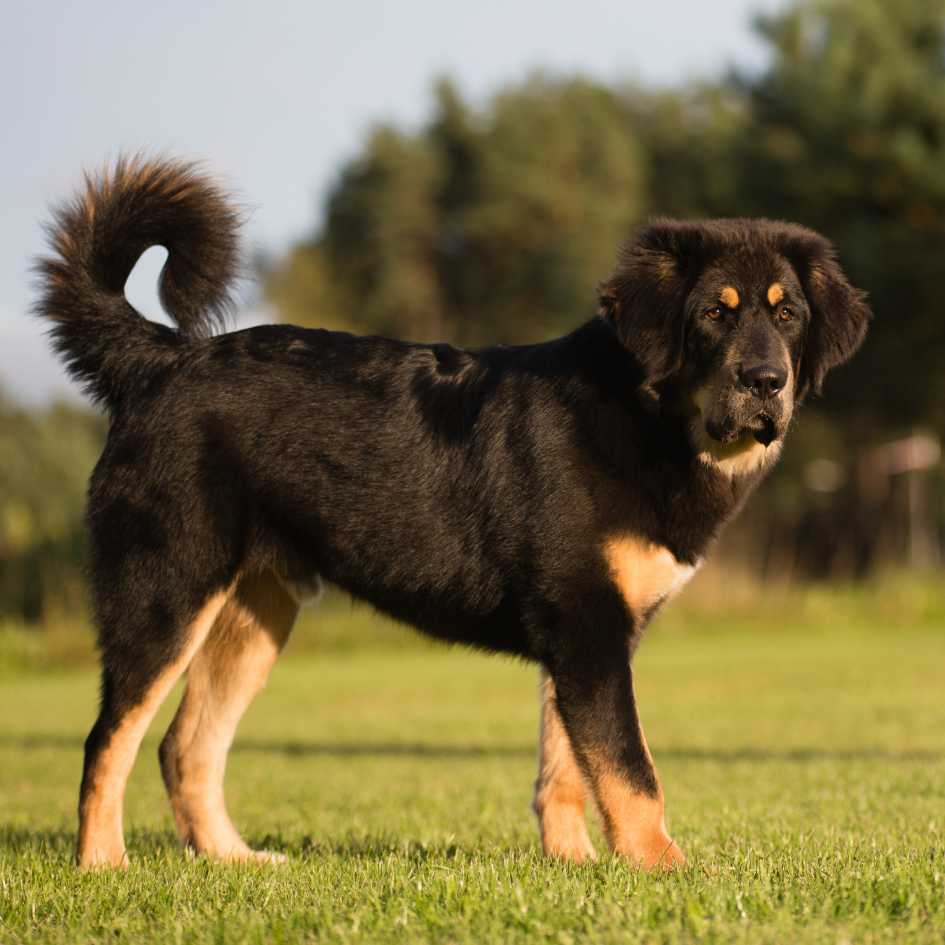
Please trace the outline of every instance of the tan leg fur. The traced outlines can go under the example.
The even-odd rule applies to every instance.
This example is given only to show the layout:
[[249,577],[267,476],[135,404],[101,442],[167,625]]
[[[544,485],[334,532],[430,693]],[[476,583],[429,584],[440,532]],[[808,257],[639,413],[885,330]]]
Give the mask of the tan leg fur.
[[272,573],[244,577],[222,611],[210,635],[190,666],[184,698],[160,748],[161,768],[182,841],[193,850],[212,857],[232,861],[285,859],[279,855],[250,849],[231,822],[224,803],[224,776],[227,757],[239,720],[264,683],[291,630],[299,605]]
[[76,859],[82,868],[106,866],[123,867],[128,865],[123,836],[122,815],[125,788],[143,738],[156,712],[205,640],[226,601],[226,591],[210,598],[191,623],[185,644],[178,656],[141,696],[139,703],[125,713],[108,735],[106,743],[96,757],[94,767],[86,772],[83,778],[79,809],[79,831]]
[[533,809],[538,817],[543,850],[548,855],[578,862],[596,858],[596,852],[589,836],[585,816],[585,804],[589,794],[556,705],[554,683],[546,671],[541,670],[539,689],[541,703],[539,759],[539,771],[535,786]]
[[[661,786],[655,797],[639,793],[626,781],[592,759],[590,764],[595,796],[601,813],[608,841],[613,851],[625,857],[645,870],[669,869],[686,864],[686,857],[667,833],[664,816],[664,800]],[[652,761],[643,731],[641,726],[640,737],[651,765]]]

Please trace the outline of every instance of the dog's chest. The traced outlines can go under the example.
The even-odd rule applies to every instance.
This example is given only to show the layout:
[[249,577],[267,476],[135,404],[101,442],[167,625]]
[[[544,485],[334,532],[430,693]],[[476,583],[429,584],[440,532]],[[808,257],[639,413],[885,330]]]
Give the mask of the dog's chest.
[[610,539],[605,545],[605,556],[614,581],[628,608],[635,615],[645,615],[656,605],[667,600],[677,593],[693,575],[701,563],[694,565],[680,563],[666,546],[657,545],[635,536],[620,536]]

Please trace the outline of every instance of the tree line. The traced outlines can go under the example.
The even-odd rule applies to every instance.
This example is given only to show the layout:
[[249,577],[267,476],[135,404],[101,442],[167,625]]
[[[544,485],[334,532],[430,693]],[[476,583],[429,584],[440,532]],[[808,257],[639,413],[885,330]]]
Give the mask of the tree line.
[[[639,223],[654,215],[694,217],[747,215],[786,218],[812,226],[833,239],[854,282],[868,291],[877,316],[861,354],[829,378],[825,400],[806,406],[775,479],[761,491],[726,547],[761,574],[861,575],[918,547],[930,547],[929,561],[941,554],[945,523],[942,463],[920,472],[876,459],[889,454],[888,441],[920,430],[932,442],[945,436],[945,326],[940,303],[945,247],[945,0],[802,0],[755,24],[770,50],[766,68],[663,89],[538,73],[502,89],[485,102],[470,102],[447,77],[435,82],[429,117],[419,130],[379,123],[340,169],[310,234],[280,258],[259,260],[259,272],[266,296],[284,321],[467,345],[530,342],[567,331],[595,312],[595,285],[607,276],[619,246]],[[64,406],[30,414],[0,399],[0,616],[41,620],[70,607],[81,593],[81,512],[86,478],[104,434],[101,420]]]
[[435,83],[430,118],[416,131],[379,123],[337,175],[318,225],[282,259],[264,268],[265,291],[289,321],[470,345],[536,341],[569,330],[595,311],[594,285],[608,275],[620,243],[649,216],[762,216],[795,220],[832,238],[854,283],[868,291],[877,316],[866,344],[853,362],[830,377],[824,402],[808,405],[775,481],[755,499],[755,525],[743,539],[752,559],[795,575],[863,574],[922,545],[930,564],[941,552],[945,522],[942,466],[908,471],[880,462],[884,443],[916,433],[939,442],[945,430],[945,325],[940,300],[945,248],[945,1],[936,0],[802,0],[755,25],[769,48],[769,64],[759,73],[732,72],[721,78],[658,91],[634,84],[606,85],[578,76],[533,75],[482,102],[468,102],[447,78]]

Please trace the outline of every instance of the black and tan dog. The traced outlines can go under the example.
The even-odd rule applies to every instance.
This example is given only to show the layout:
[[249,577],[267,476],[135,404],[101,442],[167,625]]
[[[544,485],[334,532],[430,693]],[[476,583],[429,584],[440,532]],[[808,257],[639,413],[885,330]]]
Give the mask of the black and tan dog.
[[[600,315],[550,343],[470,351],[288,326],[265,326],[211,337],[238,269],[237,215],[220,189],[190,166],[170,160],[130,160],[87,182],[82,194],[58,211],[50,236],[55,254],[39,263],[44,292],[38,307],[71,371],[110,415],[110,433],[90,486],[91,569],[103,667],[100,714],[88,738],[81,791],[78,860],[83,865],[126,863],[122,823],[123,792],[142,737],[162,700],[186,671],[187,691],[159,752],[181,839],[197,851],[227,859],[268,858],[247,846],[227,816],[223,796],[224,762],[239,719],[259,689],[290,632],[300,601],[324,579],[432,636],[526,657],[542,666],[541,750],[535,802],[546,852],[577,860],[594,855],[584,820],[585,800],[594,796],[612,849],[645,868],[684,862],[664,825],[663,796],[635,707],[629,660],[646,622],[700,565],[716,535],[775,461],[795,406],[858,347],[870,314],[862,296],[845,278],[826,239],[797,225],[767,221],[655,222],[639,230],[600,292]],[[145,320],[123,296],[124,282],[142,251],[156,243],[169,249],[160,289],[177,331]]]

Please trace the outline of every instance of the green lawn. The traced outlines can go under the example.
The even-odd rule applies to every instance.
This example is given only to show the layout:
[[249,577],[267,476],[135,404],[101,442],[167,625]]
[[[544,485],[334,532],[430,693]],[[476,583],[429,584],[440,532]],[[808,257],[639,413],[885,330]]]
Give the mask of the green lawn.
[[[534,669],[510,661],[429,647],[318,652],[314,614],[246,719],[231,758],[228,780],[231,813],[252,842],[289,853],[286,866],[222,866],[184,857],[176,845],[156,763],[157,725],[149,737],[129,788],[125,825],[133,864],[127,873],[80,874],[70,865],[82,741],[94,714],[96,682],[91,668],[7,671],[0,683],[0,942],[503,942],[942,942],[945,937],[945,628],[937,618],[916,625],[828,618],[829,608],[790,613],[655,626],[637,656],[638,689],[646,731],[666,788],[669,828],[690,859],[690,868],[672,875],[646,876],[605,855],[599,863],[575,868],[541,859],[529,805],[534,766],[537,702]],[[362,620],[328,611],[325,621]]]

